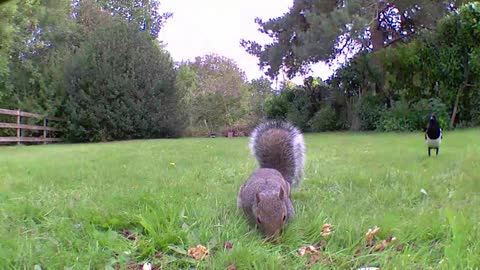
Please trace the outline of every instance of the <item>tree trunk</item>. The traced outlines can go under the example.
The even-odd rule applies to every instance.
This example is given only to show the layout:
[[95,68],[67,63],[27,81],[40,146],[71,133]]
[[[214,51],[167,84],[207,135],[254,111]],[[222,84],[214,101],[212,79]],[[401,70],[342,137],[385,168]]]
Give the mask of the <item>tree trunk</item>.
[[[380,59],[379,51],[384,48],[384,43],[385,37],[383,32],[379,25],[378,18],[379,14],[377,12],[376,16],[377,16],[370,26],[371,39],[372,49],[372,58],[369,60],[373,69],[378,71],[382,76],[379,78],[375,78],[375,93],[381,95],[384,91],[384,84],[383,80],[384,74],[384,68],[382,59]],[[380,3],[379,4],[378,11],[385,7]]]
[[350,130],[355,131],[356,131],[360,130],[361,126],[361,122],[355,107],[360,101],[360,99],[350,98],[346,98],[347,116],[348,120],[350,123]]
[[457,92],[456,98],[449,125],[451,129],[452,128],[453,128],[458,111],[459,102],[460,98],[460,95],[464,92],[468,85],[469,75],[470,75],[469,70],[469,62],[468,53],[464,53],[464,80],[461,86]]
[[[451,117],[449,126],[451,127],[449,128],[453,128],[453,127],[455,120],[458,109],[458,107],[461,91],[462,89],[460,88],[457,92],[456,99],[453,110]],[[464,88],[463,86],[462,88]]]
[[375,52],[383,48],[384,46],[384,38],[383,31],[380,29],[379,28],[378,21],[376,20],[370,25],[371,41],[372,47],[372,51]]

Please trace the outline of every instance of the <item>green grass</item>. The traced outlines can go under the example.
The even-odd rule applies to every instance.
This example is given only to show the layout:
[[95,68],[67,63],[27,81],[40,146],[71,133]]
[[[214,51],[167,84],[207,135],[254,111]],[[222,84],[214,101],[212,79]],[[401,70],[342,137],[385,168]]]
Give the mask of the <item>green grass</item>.
[[[465,130],[446,133],[439,156],[428,158],[422,134],[362,134],[334,133],[306,135],[307,157],[304,183],[292,193],[297,216],[288,226],[279,245],[264,243],[257,231],[250,231],[241,213],[236,210],[236,197],[238,189],[256,166],[248,151],[247,139],[190,139],[138,141],[98,144],[0,147],[0,267],[7,269],[32,269],[36,264],[45,269],[104,269],[118,265],[124,267],[131,261],[139,263],[149,260],[166,269],[223,269],[232,262],[238,269],[302,269],[307,261],[307,257],[300,257],[295,253],[299,247],[317,243],[321,240],[320,229],[324,223],[332,223],[335,228],[334,234],[326,239],[327,244],[321,256],[323,261],[313,265],[312,269],[351,269],[362,266],[375,266],[384,269],[480,269],[480,151],[479,130]],[[382,228],[376,239],[381,240],[393,234],[398,239],[383,252],[353,256],[365,243],[364,235],[374,224]],[[188,248],[201,244],[210,248],[210,259],[198,263],[183,254]],[[120,233],[128,229],[137,235],[136,241],[128,240]],[[234,244],[229,251],[223,248],[224,240]],[[160,258],[154,257],[159,250],[164,255]]]

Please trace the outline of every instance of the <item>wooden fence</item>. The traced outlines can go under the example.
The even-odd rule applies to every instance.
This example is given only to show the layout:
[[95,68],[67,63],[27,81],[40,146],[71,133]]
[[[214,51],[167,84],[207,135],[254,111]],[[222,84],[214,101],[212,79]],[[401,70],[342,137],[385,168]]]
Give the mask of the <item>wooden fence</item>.
[[[6,137],[0,137],[0,144],[17,143],[17,144],[26,143],[41,143],[58,142],[62,141],[62,138],[55,137],[55,132],[61,131],[61,129],[53,127],[49,127],[48,125],[50,121],[67,122],[63,119],[54,117],[45,117],[41,115],[32,113],[25,112],[18,110],[14,110],[0,109],[0,115],[4,115],[9,116],[16,117],[16,123],[12,123],[0,122],[0,129],[16,129],[16,136]],[[32,118],[39,119],[43,120],[43,126],[35,125],[23,124],[25,119],[26,118]],[[22,136],[22,130],[39,131],[43,131],[43,133],[40,137],[26,136]]]

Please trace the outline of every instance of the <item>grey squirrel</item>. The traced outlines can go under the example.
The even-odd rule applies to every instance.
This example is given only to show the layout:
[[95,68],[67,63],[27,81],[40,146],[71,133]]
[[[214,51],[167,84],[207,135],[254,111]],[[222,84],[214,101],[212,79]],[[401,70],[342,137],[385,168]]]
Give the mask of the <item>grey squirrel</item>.
[[305,155],[305,146],[303,136],[299,129],[288,122],[282,121],[269,121],[261,124],[255,128],[250,137],[250,149],[252,154],[257,160],[259,168],[251,174],[248,180],[240,187],[237,199],[237,208],[243,209],[248,221],[251,226],[258,226],[267,238],[275,238],[280,235],[285,225],[294,215],[294,210],[290,195],[290,187],[298,185],[303,178],[303,174]]

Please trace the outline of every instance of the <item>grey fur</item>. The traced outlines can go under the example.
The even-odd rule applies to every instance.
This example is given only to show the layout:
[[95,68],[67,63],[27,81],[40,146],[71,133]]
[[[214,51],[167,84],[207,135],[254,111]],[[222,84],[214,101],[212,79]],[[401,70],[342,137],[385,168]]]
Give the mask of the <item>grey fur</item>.
[[273,169],[258,169],[251,175],[247,181],[240,187],[237,199],[237,207],[243,210],[246,216],[248,221],[251,226],[258,226],[265,235],[269,237],[274,237],[280,234],[284,226],[294,215],[294,209],[290,197],[290,185],[286,182],[278,171]]
[[294,209],[290,195],[290,186],[298,184],[303,178],[303,171],[305,155],[305,147],[303,137],[299,129],[287,122],[277,121],[270,121],[259,125],[252,133],[250,141],[250,148],[252,153],[258,161],[259,167],[240,188],[237,197],[237,207],[243,210],[250,225],[259,227],[265,235],[270,238],[279,236],[285,225],[294,215]]
[[268,121],[257,126],[252,133],[250,139],[250,148],[252,155],[256,158],[260,168],[270,168],[278,170],[291,185],[296,186],[302,181],[304,173],[305,149],[304,139],[300,130],[288,122],[282,121]]

